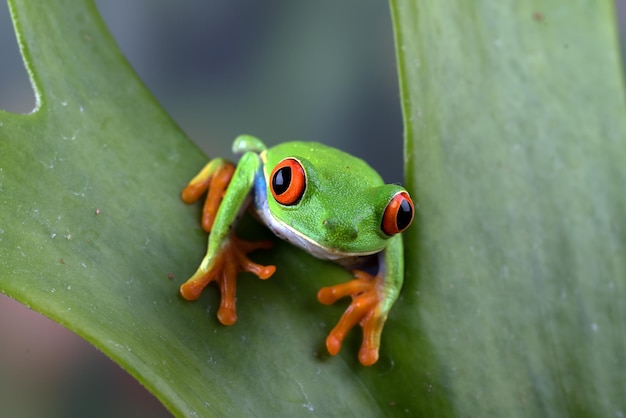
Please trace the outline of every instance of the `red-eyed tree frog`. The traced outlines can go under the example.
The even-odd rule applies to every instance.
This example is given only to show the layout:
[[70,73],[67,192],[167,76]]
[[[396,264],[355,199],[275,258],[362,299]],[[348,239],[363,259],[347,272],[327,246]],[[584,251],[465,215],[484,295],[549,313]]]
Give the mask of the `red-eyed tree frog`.
[[363,339],[358,358],[363,365],[372,365],[378,360],[381,333],[389,312],[399,294],[403,280],[403,247],[400,233],[409,227],[414,217],[414,206],[408,192],[399,185],[385,184],[377,173],[362,160],[334,148],[313,142],[286,142],[268,149],[259,139],[244,134],[234,140],[233,153],[243,154],[236,166],[221,158],[211,160],[182,191],[183,202],[194,203],[208,190],[202,216],[202,226],[209,234],[207,252],[195,274],[180,287],[180,293],[187,300],[197,300],[207,284],[216,281],[221,291],[221,304],[216,316],[223,325],[236,323],[235,295],[237,274],[241,271],[250,272],[265,280],[275,272],[276,267],[256,264],[247,257],[247,253],[262,248],[271,248],[271,242],[248,242],[237,237],[234,232],[239,218],[247,208],[277,236],[319,258],[336,262],[350,269],[373,259],[378,262],[378,271],[375,276],[361,270],[352,270],[353,280],[319,290],[317,297],[322,304],[330,304],[349,295],[353,300],[337,324],[327,337],[326,346],[331,356],[338,353],[346,333],[358,323],[363,328]]

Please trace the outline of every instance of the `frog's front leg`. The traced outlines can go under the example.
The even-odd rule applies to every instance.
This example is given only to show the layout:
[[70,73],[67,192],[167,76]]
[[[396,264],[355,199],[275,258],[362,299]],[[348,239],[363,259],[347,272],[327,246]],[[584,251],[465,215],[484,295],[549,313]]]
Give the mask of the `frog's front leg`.
[[374,364],[378,359],[382,331],[389,312],[399,294],[403,280],[402,242],[400,235],[391,238],[385,251],[379,255],[380,263],[379,270],[376,276],[360,270],[353,270],[354,279],[345,283],[320,289],[318,296],[319,302],[329,305],[346,296],[351,296],[352,301],[337,324],[329,334],[326,340],[327,349],[331,355],[336,355],[340,350],[346,333],[358,323],[362,327],[363,333],[362,343],[359,352],[359,361],[366,366]]
[[272,245],[271,241],[249,242],[236,237],[233,232],[216,248],[209,247],[207,254],[194,275],[180,287],[180,293],[187,300],[195,300],[199,298],[203,290],[210,282],[215,281],[220,289],[221,295],[221,302],[217,315],[220,322],[224,325],[233,325],[237,319],[235,299],[236,293],[236,279],[239,272],[251,272],[261,279],[266,279],[272,276],[275,271],[275,266],[263,266],[251,261],[246,254],[259,249],[269,249]]
[[250,272],[262,279],[268,279],[275,271],[275,266],[262,266],[251,261],[246,254],[258,249],[266,249],[271,247],[271,241],[249,242],[236,237],[234,230],[239,217],[248,206],[256,172],[259,165],[258,155],[247,152],[241,159],[236,169],[232,163],[222,159],[212,160],[189,184],[183,191],[182,198],[187,203],[195,202],[208,188],[208,193],[203,210],[202,223],[204,229],[210,232],[207,252],[195,274],[181,286],[180,293],[186,300],[195,300],[199,298],[203,290],[212,280],[218,284],[221,294],[221,303],[217,315],[222,324],[229,325],[235,323],[237,318],[235,304],[237,273],[244,271]]

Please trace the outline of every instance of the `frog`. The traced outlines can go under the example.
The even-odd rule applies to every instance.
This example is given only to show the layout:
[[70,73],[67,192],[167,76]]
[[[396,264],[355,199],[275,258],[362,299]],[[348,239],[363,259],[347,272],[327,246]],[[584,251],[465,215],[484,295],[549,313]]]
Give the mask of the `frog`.
[[322,287],[316,295],[321,304],[330,305],[345,297],[351,297],[351,302],[325,340],[326,349],[332,357],[340,352],[345,335],[358,324],[362,329],[362,340],[358,355],[359,362],[366,367],[378,362],[382,331],[390,311],[398,298],[404,278],[402,233],[412,224],[415,210],[411,197],[405,188],[397,184],[385,184],[380,175],[363,160],[336,148],[316,142],[300,141],[284,142],[269,148],[258,138],[250,135],[240,135],[233,141],[232,152],[241,156],[236,165],[224,158],[211,159],[183,189],[181,195],[182,201],[190,205],[206,194],[201,216],[202,229],[209,233],[207,251],[195,273],[180,286],[180,293],[185,300],[196,301],[209,283],[215,282],[220,290],[221,298],[216,318],[224,325],[232,325],[237,321],[236,296],[237,275],[241,272],[249,272],[261,279],[267,279],[275,273],[277,266],[256,264],[247,255],[253,251],[272,248],[272,240],[248,241],[236,236],[236,227],[244,212],[249,211],[277,237],[290,243],[317,258],[335,263],[350,271],[352,278],[344,283]]

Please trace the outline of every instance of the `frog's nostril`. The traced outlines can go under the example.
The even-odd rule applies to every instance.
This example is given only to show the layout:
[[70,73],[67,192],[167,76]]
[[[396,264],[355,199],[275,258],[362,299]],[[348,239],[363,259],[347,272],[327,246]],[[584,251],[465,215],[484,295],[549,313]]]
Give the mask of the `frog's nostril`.
[[328,235],[333,237],[340,238],[344,240],[355,240],[358,236],[358,230],[355,226],[345,222],[341,222],[334,219],[326,219],[322,220],[322,227],[326,230]]

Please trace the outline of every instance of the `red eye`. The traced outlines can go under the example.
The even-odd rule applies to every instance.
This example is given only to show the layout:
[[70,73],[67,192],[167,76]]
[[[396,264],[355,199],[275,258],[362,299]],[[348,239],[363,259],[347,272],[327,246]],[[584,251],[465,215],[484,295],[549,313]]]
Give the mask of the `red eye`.
[[288,206],[298,203],[304,194],[306,187],[306,178],[304,170],[300,162],[292,158],[286,158],[278,163],[271,173],[270,182],[271,191],[274,198],[278,203]]
[[394,195],[384,211],[381,227],[384,233],[388,235],[393,235],[401,232],[407,229],[410,225],[414,216],[414,205],[408,193],[403,191]]

